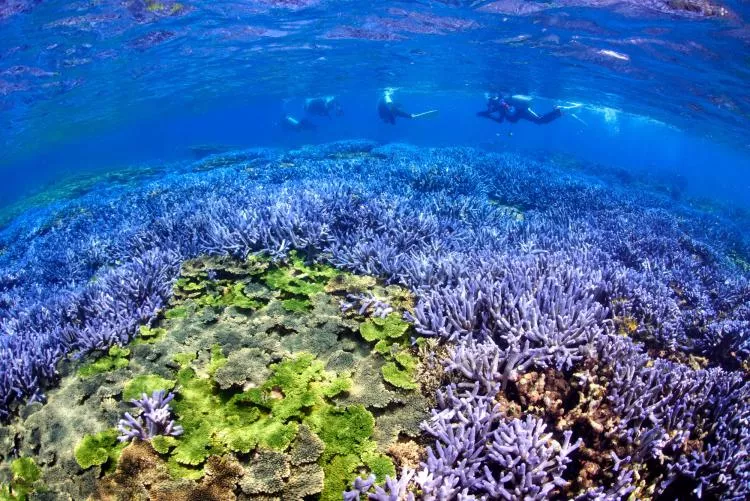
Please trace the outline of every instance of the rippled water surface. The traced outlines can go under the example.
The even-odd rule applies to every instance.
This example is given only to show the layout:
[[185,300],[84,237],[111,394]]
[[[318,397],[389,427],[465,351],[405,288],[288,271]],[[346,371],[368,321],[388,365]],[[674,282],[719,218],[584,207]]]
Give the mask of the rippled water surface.
[[585,103],[641,115],[747,148],[747,121],[750,114],[747,3],[736,1],[713,3],[701,0],[599,1],[569,0],[546,2],[521,0],[381,2],[307,0],[201,1],[110,0],[61,2],[12,0],[0,3],[0,109],[4,157],[121,124],[191,109],[209,109],[218,102],[246,103],[258,96],[285,98],[321,92],[338,93],[355,91],[370,100],[378,88],[397,85],[419,93],[453,92],[467,94],[502,90]]

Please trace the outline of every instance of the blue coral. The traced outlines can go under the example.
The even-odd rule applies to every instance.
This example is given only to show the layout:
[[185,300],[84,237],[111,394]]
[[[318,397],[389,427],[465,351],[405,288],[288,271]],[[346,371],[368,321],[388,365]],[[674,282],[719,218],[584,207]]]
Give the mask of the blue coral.
[[[661,488],[668,489],[679,479],[689,479],[697,492],[732,497],[747,492],[746,460],[736,451],[747,450],[747,437],[738,431],[741,423],[711,409],[730,409],[738,416],[746,416],[749,405],[736,375],[750,359],[750,287],[747,273],[736,258],[750,255],[746,228],[721,211],[702,213],[657,194],[625,188],[515,154],[490,154],[467,149],[419,149],[401,145],[378,146],[365,142],[346,142],[288,152],[258,149],[209,158],[126,184],[105,187],[27,211],[0,231],[0,420],[8,421],[24,403],[44,400],[44,390],[56,383],[60,362],[127,343],[166,306],[181,261],[203,254],[245,256],[258,252],[282,260],[293,249],[304,256],[409,287],[419,299],[411,318],[418,332],[455,344],[448,368],[472,386],[452,389],[454,395],[480,391],[470,402],[491,422],[487,437],[502,427],[500,418],[481,400],[530,369],[570,372],[592,358],[615,369],[609,400],[621,417],[618,433],[635,447],[633,458],[621,460],[624,473],[629,463],[647,457],[663,457],[669,474]],[[491,477],[485,471],[491,444],[473,444],[470,429],[462,435],[438,437],[427,467],[410,480],[438,492],[523,493],[532,497],[559,488],[559,472],[550,470],[519,491],[519,480]],[[689,353],[705,357],[716,368],[697,370],[655,359],[640,344],[615,333],[624,318],[634,327],[628,334],[668,353]],[[701,446],[687,453],[679,444],[701,432]],[[388,307],[357,297],[357,307],[383,312]],[[610,492],[609,487],[585,493],[592,499]],[[524,421],[516,435],[539,430]],[[627,472],[617,484],[627,492]],[[545,457],[544,447],[534,450],[539,458]]]
[[122,442],[127,442],[135,439],[148,440],[157,436],[180,436],[183,432],[182,426],[176,424],[172,416],[171,408],[169,404],[173,399],[175,395],[171,392],[167,394],[164,390],[155,390],[152,395],[142,394],[141,398],[130,400],[133,406],[142,412],[134,417],[134,416],[126,412],[118,424],[117,428],[120,433],[118,440]]

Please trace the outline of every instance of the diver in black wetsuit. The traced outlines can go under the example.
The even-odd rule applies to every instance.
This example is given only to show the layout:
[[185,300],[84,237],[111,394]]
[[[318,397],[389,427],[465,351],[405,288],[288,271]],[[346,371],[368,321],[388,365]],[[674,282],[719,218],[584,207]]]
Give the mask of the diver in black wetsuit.
[[343,108],[337,99],[333,96],[323,96],[325,97],[306,98],[304,108],[306,112],[311,115],[324,116],[331,118],[333,113],[337,116],[343,116]]
[[424,112],[415,114],[404,111],[398,104],[393,101],[393,89],[386,89],[378,102],[377,109],[379,117],[385,122],[394,125],[397,117],[412,119],[432,116],[437,114],[437,110],[431,110]]
[[506,120],[512,123],[515,123],[523,119],[538,124],[547,124],[562,116],[562,111],[560,107],[556,107],[550,112],[540,116],[530,108],[531,103],[531,99],[524,96],[517,96],[503,97],[495,95],[490,95],[487,100],[487,109],[476,114],[478,116],[490,119],[500,123]]
[[283,128],[289,130],[298,131],[308,131],[315,130],[316,126],[310,121],[306,119],[298,119],[292,116],[293,115],[285,114],[280,123]]

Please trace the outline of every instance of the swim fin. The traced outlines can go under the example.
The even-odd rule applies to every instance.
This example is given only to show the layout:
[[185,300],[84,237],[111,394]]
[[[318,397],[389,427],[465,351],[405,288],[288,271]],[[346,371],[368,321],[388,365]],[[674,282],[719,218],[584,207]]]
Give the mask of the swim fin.
[[582,107],[583,105],[579,103],[572,103],[574,104],[566,105],[562,105],[556,106],[561,109],[566,110],[576,109]]
[[439,111],[437,110],[430,110],[421,113],[413,114],[412,113],[411,118],[424,118],[433,116],[437,115]]
[[568,115],[575,119],[582,124],[587,127],[588,127],[588,125],[585,121],[581,119],[575,114],[572,114],[572,113]]

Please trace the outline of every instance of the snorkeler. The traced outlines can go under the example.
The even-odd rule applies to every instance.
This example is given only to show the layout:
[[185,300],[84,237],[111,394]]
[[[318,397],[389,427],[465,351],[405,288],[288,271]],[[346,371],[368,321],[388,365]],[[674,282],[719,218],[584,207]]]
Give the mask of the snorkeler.
[[317,127],[312,122],[306,119],[298,119],[288,114],[285,114],[281,121],[281,126],[288,130],[300,131],[307,130],[313,130]]
[[313,115],[324,116],[331,118],[332,114],[339,116],[343,116],[343,108],[337,99],[333,96],[323,96],[325,97],[306,98],[304,108],[306,113]]
[[503,97],[496,95],[488,95],[487,100],[487,109],[483,111],[478,112],[477,115],[501,123],[505,120],[515,123],[522,119],[538,124],[547,124],[562,116],[562,111],[561,107],[557,106],[551,111],[541,116],[536,113],[530,108],[531,102],[531,98],[520,95],[515,95],[508,97]]
[[406,112],[396,103],[393,100],[393,95],[394,89],[386,88],[378,102],[377,109],[379,117],[386,123],[395,124],[397,117],[407,118],[412,119],[436,115],[439,111],[435,110],[430,110],[425,112],[414,114]]

